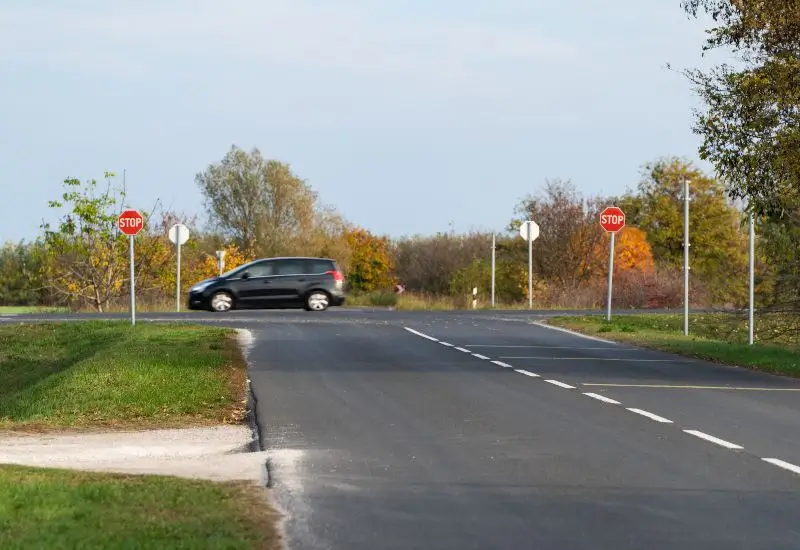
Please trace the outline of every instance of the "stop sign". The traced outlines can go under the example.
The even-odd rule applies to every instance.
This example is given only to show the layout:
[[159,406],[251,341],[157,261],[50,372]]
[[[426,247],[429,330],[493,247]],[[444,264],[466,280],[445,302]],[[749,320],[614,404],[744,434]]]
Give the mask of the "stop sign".
[[600,215],[600,225],[606,232],[615,233],[621,230],[625,225],[625,214],[620,208],[613,206],[612,207],[608,207],[603,210]]
[[122,212],[119,216],[117,222],[120,231],[126,235],[133,236],[137,235],[143,228],[144,224],[144,218],[137,210],[129,209]]

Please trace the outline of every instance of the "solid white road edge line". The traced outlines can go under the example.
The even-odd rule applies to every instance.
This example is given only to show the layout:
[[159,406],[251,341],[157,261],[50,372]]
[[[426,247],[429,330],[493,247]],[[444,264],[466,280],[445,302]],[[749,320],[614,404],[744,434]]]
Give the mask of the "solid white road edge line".
[[567,329],[550,325],[546,323],[539,321],[535,321],[531,324],[533,324],[540,327],[565,333],[581,338],[612,345],[616,346],[620,345],[618,343],[613,341],[595,337],[583,334]]
[[782,460],[774,458],[762,458],[762,460],[771,464],[787,470],[800,475],[800,467]]
[[404,327],[404,329],[416,335],[427,339],[436,342],[440,341],[439,340],[433,337],[420,332],[415,330],[408,327]]
[[598,394],[592,393],[585,393],[583,394],[590,397],[607,403],[619,405],[621,404],[620,402],[615,400]]
[[515,372],[531,377],[538,378],[541,376],[523,369],[514,369],[516,371]]
[[476,353],[472,353],[473,356],[478,358],[480,359],[487,360],[491,359],[489,357]]
[[648,418],[655,421],[663,423],[672,423],[672,421],[663,417],[657,415],[641,409],[633,408],[627,408],[627,410]]
[[694,436],[711,442],[729,449],[743,449],[743,447],[739,445],[723,440],[697,430],[682,430],[686,433]]
[[469,350],[461,347],[454,347],[454,349],[455,349],[462,352],[467,353],[473,353]]
[[549,380],[544,380],[549,383],[563,388],[570,389],[575,389],[575,387],[565,383],[556,380],[548,379]]
[[512,366],[508,364],[501,361],[496,360],[492,360],[491,362],[496,365],[501,367],[508,368],[513,368]]
[[442,341],[439,341],[440,344],[449,347],[454,347],[454,345],[450,343]]

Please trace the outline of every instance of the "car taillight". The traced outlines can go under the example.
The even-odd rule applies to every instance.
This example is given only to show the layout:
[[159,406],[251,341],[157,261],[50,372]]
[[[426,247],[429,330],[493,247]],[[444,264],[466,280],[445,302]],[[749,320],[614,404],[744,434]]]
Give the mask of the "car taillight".
[[343,276],[340,272],[335,270],[331,270],[331,271],[326,272],[326,274],[332,275],[335,281],[340,282],[344,280]]

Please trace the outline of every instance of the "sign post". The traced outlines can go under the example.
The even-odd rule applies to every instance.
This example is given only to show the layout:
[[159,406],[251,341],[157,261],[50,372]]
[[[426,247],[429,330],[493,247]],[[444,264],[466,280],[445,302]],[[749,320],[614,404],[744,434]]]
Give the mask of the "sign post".
[[540,228],[534,221],[530,220],[528,221],[524,221],[520,227],[520,236],[528,242],[528,271],[529,279],[528,283],[529,289],[529,308],[533,310],[533,262],[532,258],[533,254],[532,242],[540,236]]
[[187,242],[190,234],[189,229],[184,225],[179,223],[174,225],[169,229],[168,236],[169,240],[176,246],[177,268],[176,273],[176,311],[180,313],[181,293],[181,246]]
[[127,209],[120,214],[117,221],[118,228],[121,232],[129,237],[130,289],[130,307],[131,325],[135,325],[136,316],[135,315],[135,263],[134,244],[135,236],[144,228],[144,218],[137,210]]
[[607,321],[611,321],[612,298],[613,278],[614,258],[615,236],[625,225],[625,214],[621,209],[615,206],[604,208],[600,215],[600,225],[610,236],[609,269],[608,276]]
[[216,253],[217,262],[218,264],[219,274],[222,275],[224,270],[225,261],[224,260],[226,251],[224,250],[217,250]]

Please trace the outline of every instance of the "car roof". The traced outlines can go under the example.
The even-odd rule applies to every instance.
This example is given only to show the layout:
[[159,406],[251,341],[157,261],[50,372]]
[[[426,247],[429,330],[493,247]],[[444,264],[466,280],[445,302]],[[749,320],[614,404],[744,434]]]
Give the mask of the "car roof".
[[296,259],[307,260],[317,260],[330,261],[335,262],[335,260],[331,258],[321,257],[297,256],[283,256],[279,257],[269,257],[259,258],[253,261],[272,260]]

